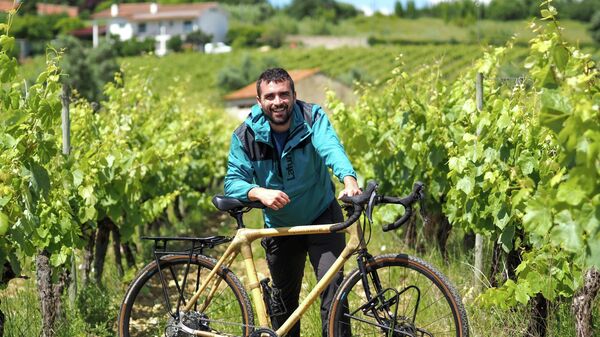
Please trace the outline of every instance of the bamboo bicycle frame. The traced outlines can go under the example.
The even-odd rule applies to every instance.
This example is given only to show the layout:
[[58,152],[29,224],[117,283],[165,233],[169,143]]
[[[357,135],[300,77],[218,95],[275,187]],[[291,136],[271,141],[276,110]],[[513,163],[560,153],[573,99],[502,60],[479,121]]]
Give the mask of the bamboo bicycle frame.
[[[266,237],[302,235],[311,235],[331,233],[332,224],[320,225],[300,226],[277,228],[256,229],[240,228],[223,255],[196,292],[181,311],[189,312],[211,282],[217,283],[219,279],[215,279],[216,272],[223,267],[229,267],[237,256],[241,252],[245,264],[247,280],[246,288],[250,289],[260,327],[270,327],[269,320],[256,270],[251,247],[251,242]],[[321,293],[329,284],[357,248],[367,248],[362,238],[362,230],[356,222],[342,231],[350,235],[345,248],[328,271],[310,292],[298,307],[276,332],[280,337],[288,332],[300,319]],[[225,336],[204,331],[188,329],[184,328],[185,332],[198,336],[215,337],[223,337]],[[219,284],[215,284],[211,293],[207,296],[204,305],[208,305]]]

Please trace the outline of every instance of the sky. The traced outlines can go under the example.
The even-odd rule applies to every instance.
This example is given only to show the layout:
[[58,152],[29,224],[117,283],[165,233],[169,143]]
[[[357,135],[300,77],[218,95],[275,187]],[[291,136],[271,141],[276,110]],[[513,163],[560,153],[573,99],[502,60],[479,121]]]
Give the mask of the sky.
[[[357,8],[362,10],[368,15],[372,14],[373,11],[379,11],[385,14],[389,14],[393,13],[394,9],[394,5],[397,0],[338,0],[336,1],[353,4]],[[441,2],[445,0],[414,0],[417,7],[422,7],[432,3]],[[292,0],[268,0],[275,6],[280,7],[289,4]],[[407,0],[399,0],[404,4],[406,4]],[[481,0],[481,2],[489,2],[489,0]]]

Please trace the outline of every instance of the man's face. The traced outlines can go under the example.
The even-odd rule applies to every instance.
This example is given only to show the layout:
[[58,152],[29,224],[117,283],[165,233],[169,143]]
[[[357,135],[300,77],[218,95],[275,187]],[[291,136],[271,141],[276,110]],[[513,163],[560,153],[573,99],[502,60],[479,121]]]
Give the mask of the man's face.
[[270,122],[275,125],[284,125],[289,122],[293,109],[295,103],[296,95],[291,89],[291,85],[289,81],[272,82],[266,82],[264,81],[260,83],[261,94],[257,97],[257,101]]

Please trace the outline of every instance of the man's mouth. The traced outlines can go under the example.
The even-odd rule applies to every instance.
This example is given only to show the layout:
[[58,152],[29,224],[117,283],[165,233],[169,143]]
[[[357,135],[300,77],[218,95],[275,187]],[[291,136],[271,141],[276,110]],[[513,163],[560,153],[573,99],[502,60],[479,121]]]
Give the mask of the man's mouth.
[[285,107],[277,107],[279,108],[274,108],[271,110],[273,113],[280,114],[284,113],[286,111]]

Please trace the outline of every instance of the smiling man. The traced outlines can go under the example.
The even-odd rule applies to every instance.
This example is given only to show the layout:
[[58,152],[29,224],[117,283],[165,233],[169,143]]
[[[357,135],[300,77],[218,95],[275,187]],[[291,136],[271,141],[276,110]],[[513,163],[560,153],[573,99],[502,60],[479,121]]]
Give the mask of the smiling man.
[[[243,200],[259,201],[265,205],[264,217],[265,227],[286,227],[300,225],[329,224],[343,221],[343,214],[334,194],[334,188],[328,168],[332,168],[333,174],[345,185],[338,198],[344,195],[354,196],[360,193],[356,180],[356,174],[326,114],[320,106],[297,100],[293,80],[283,68],[272,68],[262,73],[257,81],[257,104],[252,107],[250,115],[234,132],[231,143],[227,174],[225,180],[225,194]],[[307,254],[319,281],[345,247],[344,233],[329,234],[266,238],[262,241],[274,286],[281,292],[287,313],[272,319],[274,328],[278,328],[297,307]],[[337,278],[321,295],[321,313],[323,336],[326,336],[326,323],[329,308],[335,292],[342,279],[341,271]],[[287,336],[300,336],[300,323],[297,323]]]

